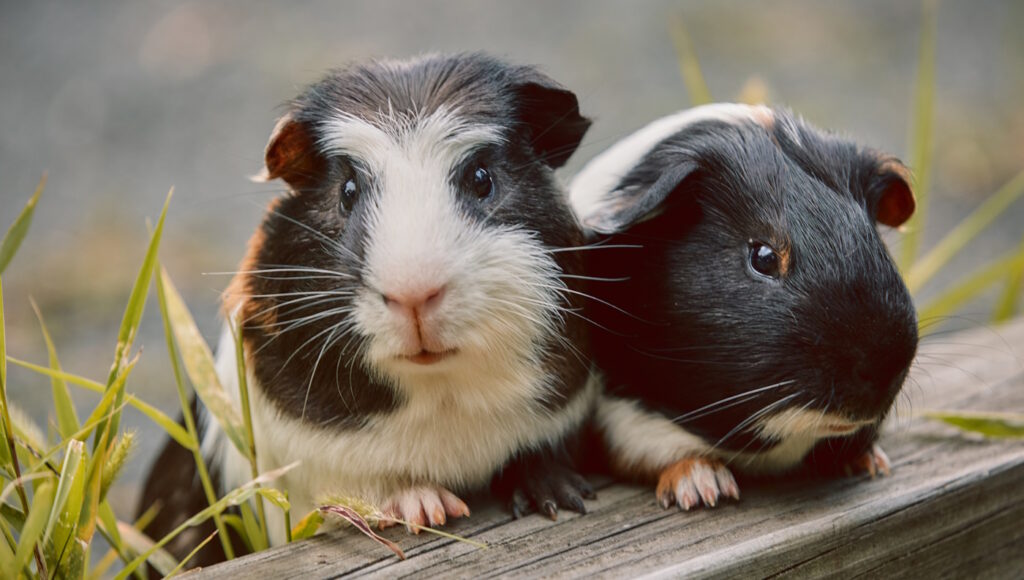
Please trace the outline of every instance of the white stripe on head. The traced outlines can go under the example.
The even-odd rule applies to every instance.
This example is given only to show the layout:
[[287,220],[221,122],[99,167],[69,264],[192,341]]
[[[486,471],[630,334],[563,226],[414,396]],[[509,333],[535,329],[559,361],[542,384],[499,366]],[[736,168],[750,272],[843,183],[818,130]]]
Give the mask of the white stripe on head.
[[752,121],[764,124],[774,117],[769,107],[730,103],[716,103],[684,110],[656,120],[619,141],[587,163],[573,179],[570,185],[570,197],[573,208],[582,223],[586,223],[586,218],[603,204],[608,194],[612,192],[632,169],[661,142],[691,125],[703,121],[721,121],[729,123]]

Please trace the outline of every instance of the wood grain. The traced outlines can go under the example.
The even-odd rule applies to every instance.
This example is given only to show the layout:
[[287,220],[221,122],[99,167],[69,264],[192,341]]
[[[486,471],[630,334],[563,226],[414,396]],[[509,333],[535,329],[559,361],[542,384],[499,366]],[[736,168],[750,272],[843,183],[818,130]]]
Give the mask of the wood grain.
[[516,521],[488,500],[473,501],[474,515],[445,529],[490,544],[487,550],[427,535],[412,536],[394,528],[384,534],[404,548],[408,559],[401,562],[381,547],[345,529],[198,571],[198,578],[241,577],[301,578],[434,576],[475,578],[499,576],[524,577],[816,577],[841,575],[845,577],[1024,577],[1024,441],[984,440],[913,415],[911,411],[934,409],[1024,410],[1024,319],[1008,325],[925,339],[910,381],[881,440],[893,463],[893,476],[871,480],[867,476],[828,481],[789,480],[742,485],[743,500],[689,513],[657,507],[652,489],[601,482],[598,499],[588,503],[589,515],[562,514],[556,523],[535,515]]

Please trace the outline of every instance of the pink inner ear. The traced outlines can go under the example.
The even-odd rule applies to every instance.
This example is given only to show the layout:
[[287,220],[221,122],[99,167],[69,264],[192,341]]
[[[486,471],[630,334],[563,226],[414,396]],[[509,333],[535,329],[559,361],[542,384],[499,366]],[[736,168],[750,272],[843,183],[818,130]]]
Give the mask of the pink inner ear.
[[916,208],[916,203],[914,195],[909,184],[910,175],[906,168],[897,163],[888,163],[883,166],[883,171],[889,171],[895,173],[890,179],[880,197],[878,202],[877,221],[891,227],[898,227],[907,221],[913,214]]

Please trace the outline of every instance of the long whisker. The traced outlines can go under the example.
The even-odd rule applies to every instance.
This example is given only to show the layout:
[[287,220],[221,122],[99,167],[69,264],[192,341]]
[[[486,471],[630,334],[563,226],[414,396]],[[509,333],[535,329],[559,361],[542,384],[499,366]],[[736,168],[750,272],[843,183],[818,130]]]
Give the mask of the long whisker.
[[761,395],[766,392],[796,382],[793,380],[787,380],[750,390],[728,397],[673,418],[672,422],[679,423],[694,419],[729,408]]

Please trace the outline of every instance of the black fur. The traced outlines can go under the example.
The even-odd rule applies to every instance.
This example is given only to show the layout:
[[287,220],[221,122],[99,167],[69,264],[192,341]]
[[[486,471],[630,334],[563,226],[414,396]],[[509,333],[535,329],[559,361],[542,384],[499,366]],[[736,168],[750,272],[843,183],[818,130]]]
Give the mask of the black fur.
[[[900,176],[891,171],[892,160],[839,137],[818,131],[785,111],[775,111],[772,123],[700,121],[658,144],[622,181],[615,193],[629,199],[614,215],[600,216],[600,223],[618,232],[604,238],[609,245],[637,245],[641,248],[600,249],[588,254],[588,275],[613,278],[628,277],[628,281],[591,283],[589,292],[629,312],[629,316],[599,303],[587,303],[588,315],[608,330],[595,331],[595,356],[607,374],[609,392],[635,398],[713,444],[725,449],[755,451],[767,449],[776,443],[735,427],[772,402],[793,395],[781,408],[806,408],[839,412],[854,420],[883,420],[905,378],[917,344],[916,317],[912,301],[874,224],[879,199]],[[766,243],[788,256],[788,267],[779,279],[763,277],[748,264],[752,243]],[[867,427],[847,442],[817,449],[816,459],[823,461],[828,449],[863,451],[875,440],[875,427]],[[703,414],[693,412],[722,399],[785,381],[791,381],[761,395]]]

